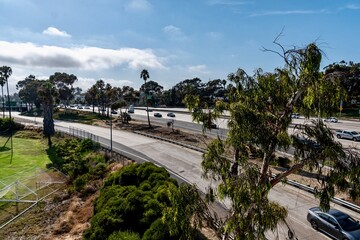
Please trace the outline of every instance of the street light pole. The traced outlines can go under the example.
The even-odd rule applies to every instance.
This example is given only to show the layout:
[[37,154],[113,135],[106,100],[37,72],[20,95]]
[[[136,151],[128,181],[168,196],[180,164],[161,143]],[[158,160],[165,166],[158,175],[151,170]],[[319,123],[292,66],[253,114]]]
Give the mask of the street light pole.
[[112,155],[112,113],[110,113],[110,152]]

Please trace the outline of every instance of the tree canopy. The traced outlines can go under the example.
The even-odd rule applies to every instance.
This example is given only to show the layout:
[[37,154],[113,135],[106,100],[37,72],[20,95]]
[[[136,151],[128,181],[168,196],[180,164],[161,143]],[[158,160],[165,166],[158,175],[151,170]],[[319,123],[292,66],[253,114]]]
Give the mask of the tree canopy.
[[[197,96],[186,96],[186,103],[195,120],[204,121],[204,115],[210,119],[218,118],[226,109],[230,115],[228,126],[229,132],[226,139],[216,138],[208,147],[203,157],[202,165],[205,178],[212,179],[219,182],[217,189],[209,187],[207,199],[211,200],[227,198],[231,199],[231,207],[228,216],[223,220],[219,220],[217,231],[227,240],[231,234],[235,239],[265,239],[265,231],[274,230],[279,221],[284,221],[287,215],[286,209],[268,199],[270,189],[296,171],[305,167],[315,170],[319,177],[321,186],[316,189],[320,204],[323,209],[328,209],[330,200],[334,195],[336,190],[345,191],[350,188],[350,195],[354,198],[360,196],[360,158],[357,152],[342,147],[340,143],[335,140],[331,131],[320,118],[311,124],[296,128],[294,135],[287,132],[291,122],[291,115],[295,110],[301,112],[308,117],[312,114],[330,114],[339,101],[342,94],[336,80],[325,79],[319,70],[322,54],[316,44],[312,43],[304,48],[295,48],[287,50],[275,40],[276,46],[280,47],[280,52],[264,49],[276,53],[282,57],[285,63],[284,67],[276,69],[273,73],[265,73],[260,68],[251,76],[241,69],[227,76],[229,82],[227,100],[218,99],[213,109],[203,112],[207,105]],[[293,162],[288,170],[276,175],[271,174],[270,163],[275,160],[274,155],[277,148],[287,148],[291,145],[296,148]],[[254,155],[260,156],[261,164],[256,165],[250,161]],[[330,164],[334,168],[329,173],[322,168],[326,164]],[[306,141],[297,141],[300,137]],[[318,144],[307,144],[314,141]]]

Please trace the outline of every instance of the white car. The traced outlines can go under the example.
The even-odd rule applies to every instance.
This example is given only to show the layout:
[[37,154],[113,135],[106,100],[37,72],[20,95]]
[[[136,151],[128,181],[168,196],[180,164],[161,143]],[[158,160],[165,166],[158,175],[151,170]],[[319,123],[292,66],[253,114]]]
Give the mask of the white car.
[[338,121],[339,120],[335,117],[331,117],[324,120],[326,122],[337,123]]
[[298,113],[292,113],[291,116],[291,118],[294,118],[299,119],[300,118],[300,114]]

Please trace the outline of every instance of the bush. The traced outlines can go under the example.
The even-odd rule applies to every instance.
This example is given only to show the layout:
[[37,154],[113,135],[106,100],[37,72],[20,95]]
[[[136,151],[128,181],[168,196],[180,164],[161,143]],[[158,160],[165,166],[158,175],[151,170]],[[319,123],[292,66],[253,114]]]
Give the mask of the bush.
[[5,136],[10,134],[10,130],[11,128],[13,132],[20,130],[24,128],[24,126],[18,123],[14,122],[14,120],[7,117],[8,118],[0,118],[0,134]]
[[73,184],[74,184],[74,189],[78,192],[79,192],[83,189],[87,182],[89,177],[88,174],[83,174],[85,175],[82,175],[76,178]]
[[140,240],[140,238],[138,234],[133,232],[128,231],[124,232],[118,231],[119,232],[115,232],[109,236],[108,240]]
[[[135,232],[142,236],[147,232],[147,239],[171,239],[167,227],[161,223],[162,213],[163,209],[169,206],[170,203],[168,194],[170,190],[177,186],[169,176],[168,172],[165,169],[157,167],[151,163],[135,164],[127,166],[114,173],[109,176],[100,192],[98,199],[94,202],[94,216],[91,222],[91,226],[88,230],[85,239],[101,239],[110,235],[114,232],[119,232],[130,231]],[[108,224],[117,220],[117,226]]]
[[162,240],[166,239],[169,240],[176,239],[180,239],[178,238],[173,238],[170,236],[168,226],[163,223],[161,219],[158,219],[152,223],[149,229],[146,230],[143,236],[142,240]]

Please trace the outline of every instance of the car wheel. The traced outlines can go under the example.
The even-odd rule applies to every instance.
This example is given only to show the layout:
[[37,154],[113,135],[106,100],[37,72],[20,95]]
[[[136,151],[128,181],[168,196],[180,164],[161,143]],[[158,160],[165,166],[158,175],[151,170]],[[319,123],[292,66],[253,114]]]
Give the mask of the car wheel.
[[336,138],[341,139],[341,136],[339,135],[336,136],[338,137]]
[[310,222],[313,229],[318,230],[318,224],[313,220]]
[[357,140],[354,136],[353,141],[357,141]]

